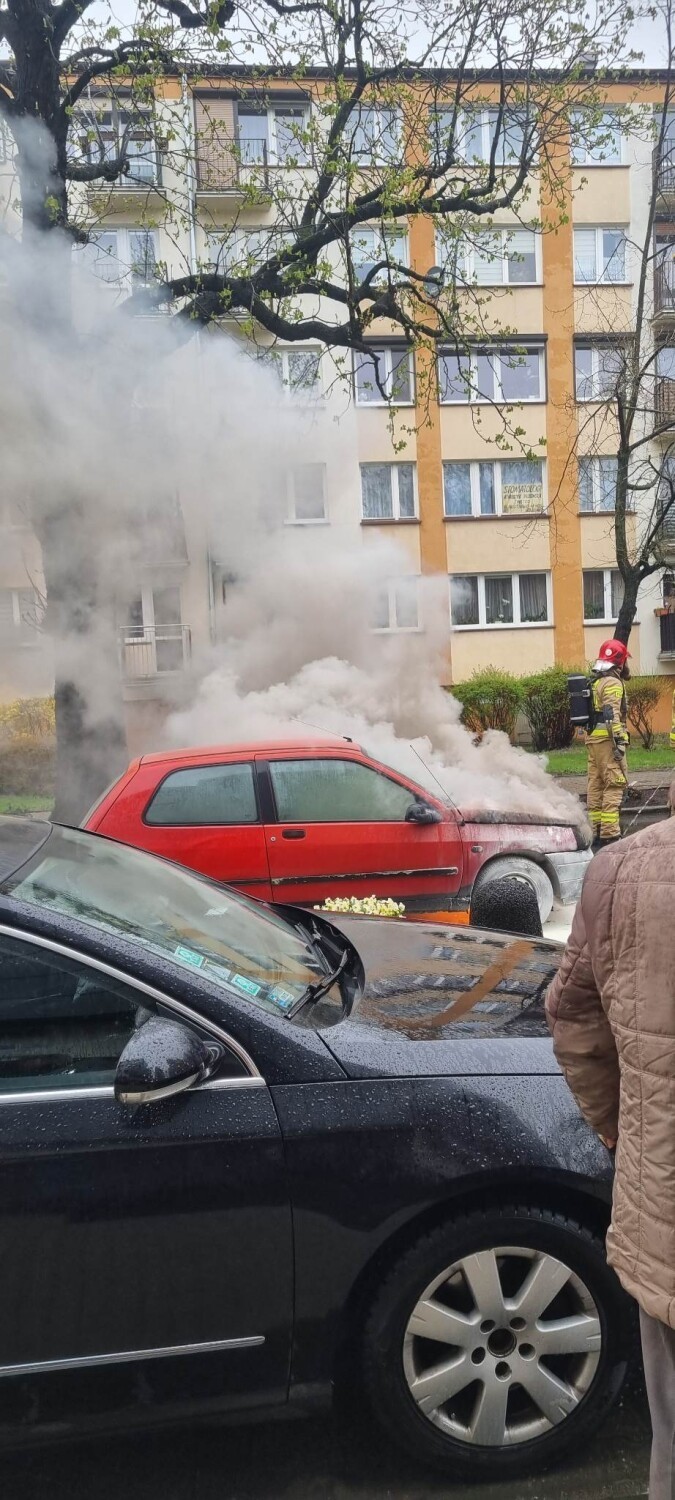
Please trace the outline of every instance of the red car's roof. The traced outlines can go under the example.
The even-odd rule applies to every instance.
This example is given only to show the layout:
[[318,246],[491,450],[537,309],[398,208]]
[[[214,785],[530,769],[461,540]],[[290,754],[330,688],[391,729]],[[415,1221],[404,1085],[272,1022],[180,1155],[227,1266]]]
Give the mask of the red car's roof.
[[282,750],[303,750],[344,748],[345,744],[353,742],[345,737],[326,735],[320,736],[307,736],[225,744],[174,749],[169,749],[144,755],[138,759],[137,764],[159,763],[169,761],[173,763],[181,760],[202,759],[211,755],[234,754],[247,755],[273,753]]

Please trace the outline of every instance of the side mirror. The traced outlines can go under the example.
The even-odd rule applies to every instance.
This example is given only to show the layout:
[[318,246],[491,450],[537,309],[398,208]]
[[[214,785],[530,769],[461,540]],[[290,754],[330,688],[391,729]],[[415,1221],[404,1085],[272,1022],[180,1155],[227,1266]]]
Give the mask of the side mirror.
[[214,1064],[214,1052],[189,1029],[173,1021],[153,1016],[136,1030],[127,1043],[118,1061],[115,1078],[115,1099],[128,1106],[135,1106],[163,1099],[192,1087],[208,1075]]
[[429,825],[441,822],[441,815],[437,810],[426,804],[419,802],[414,802],[407,811],[405,817],[405,821],[419,825]]

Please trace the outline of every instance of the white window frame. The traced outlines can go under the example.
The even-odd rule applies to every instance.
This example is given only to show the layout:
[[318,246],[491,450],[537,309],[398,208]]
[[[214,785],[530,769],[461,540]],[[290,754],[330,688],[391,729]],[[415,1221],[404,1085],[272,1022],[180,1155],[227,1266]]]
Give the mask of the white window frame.
[[[29,586],[19,588],[10,586],[2,588],[1,593],[10,595],[12,616],[12,632],[8,631],[6,636],[0,632],[0,645],[6,649],[34,649],[40,642],[39,622],[38,617],[40,613],[39,600],[36,591]],[[33,607],[35,611],[36,620],[34,625],[26,623],[21,614],[20,595],[29,592],[33,593]]]
[[396,345],[382,345],[374,344],[369,352],[378,358],[381,383],[390,391],[392,383],[392,355],[407,352],[409,365],[410,391],[410,398],[405,400],[391,396],[389,401],[383,398],[375,381],[375,373],[373,369],[373,390],[371,399],[360,399],[358,386],[356,362],[359,357],[358,353],[354,353],[353,377],[354,397],[355,403],[359,408],[380,407],[387,407],[392,403],[396,408],[413,407],[415,403],[415,368],[413,352],[408,346]]
[[378,102],[370,103],[362,102],[354,106],[347,128],[352,161],[365,166],[386,163],[391,164],[395,158],[377,151],[361,150],[351,143],[357,130],[361,124],[363,114],[375,115],[381,118],[375,133],[380,141],[385,133],[383,118],[385,114],[394,117],[386,129],[392,129],[398,156],[402,151],[402,129],[403,119],[401,110]]
[[[359,463],[361,524],[366,525],[410,524],[419,521],[419,504],[417,466],[415,461],[402,459],[398,461],[376,460]],[[363,495],[362,478],[363,470],[373,466],[388,468],[390,476],[390,492],[392,500],[392,516],[374,517],[366,517],[363,513]],[[414,507],[413,517],[400,515],[399,482],[399,471],[402,466],[410,467],[412,471]]]
[[[443,394],[439,368],[439,405],[499,405],[518,406],[528,404],[546,404],[547,398],[546,378],[545,345],[536,343],[528,344],[523,342],[522,346],[514,344],[513,353],[516,359],[521,348],[524,353],[538,353],[540,379],[538,397],[504,397],[501,368],[502,350],[510,346],[488,346],[479,352],[489,354],[496,360],[496,386],[497,392],[493,398],[486,397],[477,392],[478,374],[478,351],[470,351],[470,388],[460,397],[449,397]],[[439,351],[439,361],[446,352],[452,357],[453,351]],[[459,355],[465,355],[466,351],[462,350]]]
[[[600,354],[611,346],[606,344],[601,345],[582,340],[575,341],[573,350],[574,370],[574,384],[575,400],[578,404],[601,403],[611,400],[611,396],[603,395],[599,389],[599,378],[601,373]],[[577,353],[584,349],[590,349],[592,357],[591,373],[592,385],[591,395],[582,396],[578,394],[577,367]]]
[[[275,345],[268,347],[259,347],[256,353],[256,360],[269,369],[274,369],[273,360],[278,361],[281,377],[280,385],[285,398],[293,403],[295,407],[303,403],[315,407],[323,402],[324,397],[322,379],[321,350],[319,346],[292,345],[286,346]],[[302,387],[294,387],[291,381],[289,355],[311,355],[317,357],[317,378],[312,386]]]
[[[494,520],[503,516],[534,516],[545,515],[547,511],[547,475],[546,462],[543,458],[535,460],[541,464],[542,484],[542,510],[502,511],[502,462],[520,461],[511,457],[510,459],[450,460],[443,460],[443,511],[444,519],[449,521],[475,519],[486,521]],[[453,462],[468,463],[470,468],[471,513],[455,515],[445,510],[445,485],[444,481],[445,467]],[[480,466],[489,462],[494,469],[493,483],[495,502],[495,512],[483,512],[480,507]]]
[[[451,574],[449,580],[449,604],[451,628],[453,632],[469,632],[481,630],[513,630],[550,629],[554,626],[553,611],[552,578],[550,570],[540,569],[526,569],[509,574],[507,569],[488,574],[472,573]],[[477,624],[456,625],[452,619],[452,601],[451,582],[453,578],[473,577],[477,578],[479,620]],[[511,579],[514,618],[512,622],[497,622],[488,624],[486,620],[486,607],[485,584],[486,577],[507,577]],[[546,581],[547,621],[520,621],[520,596],[519,579],[523,577],[543,575]]]
[[[619,161],[603,159],[599,161],[594,159],[589,153],[588,146],[581,141],[576,147],[572,144],[570,150],[571,163],[573,167],[595,168],[600,167],[616,167],[624,164],[625,156],[625,139],[620,110],[610,107],[603,111],[603,117],[613,117],[619,138]],[[589,111],[582,108],[570,110],[570,124],[577,120],[580,131],[583,124],[583,114],[589,115]],[[600,134],[608,132],[600,130]]]
[[604,613],[602,617],[586,617],[584,607],[584,615],[583,624],[587,626],[615,624],[618,616],[612,613],[612,595],[611,580],[613,574],[619,573],[618,568],[583,568],[582,573],[582,604],[585,604],[584,597],[584,574],[589,573],[603,573],[604,603]]
[[269,235],[269,242],[264,255],[257,262],[255,250],[251,253],[252,271],[257,265],[261,266],[285,249],[295,244],[296,238],[295,232],[272,224],[270,225],[251,225],[244,229],[239,227],[227,232],[223,229],[206,231],[204,236],[206,264],[218,267],[226,274],[234,267],[244,265],[249,258],[248,244],[256,236]]
[[581,473],[581,464],[590,463],[591,470],[592,499],[593,503],[591,510],[581,507],[581,486],[579,482],[579,512],[581,516],[598,514],[605,515],[613,515],[615,511],[615,504],[612,508],[601,505],[602,493],[602,488],[600,480],[600,460],[612,460],[617,463],[617,455],[607,454],[609,455],[579,455],[578,459],[579,469],[579,480]]
[[[259,139],[265,143],[266,155],[263,162],[241,160],[242,167],[252,167],[268,165],[285,167],[287,163],[286,158],[278,155],[277,130],[277,113],[282,110],[297,110],[302,119],[301,129],[306,130],[310,120],[310,106],[307,102],[288,99],[277,99],[261,109],[253,109],[256,100],[238,100],[235,119],[237,148],[241,146],[242,140],[239,129],[240,109],[246,116],[247,109],[261,121],[261,133]],[[309,158],[309,147],[297,141],[298,160],[293,163],[293,170],[302,170],[311,165]],[[306,154],[307,160],[300,160],[302,153]]]
[[[115,256],[110,258],[110,264],[116,263],[120,273],[117,278],[96,277],[105,284],[130,293],[135,285],[150,285],[133,276],[129,236],[133,234],[143,234],[152,238],[155,255],[155,264],[159,262],[159,235],[157,229],[147,229],[143,226],[112,226],[100,227],[92,237],[91,243],[96,244],[99,238],[109,235],[116,236],[116,247]],[[94,269],[93,274],[98,275]]]
[[[389,624],[385,626],[371,626],[371,633],[379,635],[398,634],[421,634],[423,628],[420,622],[419,599],[419,575],[403,575],[403,576],[388,580],[381,585],[382,591],[386,591],[388,603]],[[403,584],[414,584],[417,613],[417,624],[413,626],[399,626],[397,622],[396,607],[396,589]]]
[[[490,137],[491,117],[499,113],[499,107],[493,103],[473,108],[466,107],[460,114],[458,133],[458,143],[460,158],[470,165],[475,165],[479,161],[489,165],[491,152],[491,141]],[[480,131],[481,141],[481,154],[479,158],[464,156],[466,135],[477,123]],[[503,156],[495,155],[495,167],[506,167],[516,171],[521,160],[521,154],[506,161]],[[521,121],[527,112],[514,104],[510,106],[505,104],[503,110],[504,120],[507,121],[509,116],[514,116]],[[506,143],[505,131],[501,132],[501,146]]]
[[[407,221],[402,220],[400,228],[396,225],[366,224],[357,226],[352,230],[350,238],[350,257],[353,270],[359,280],[363,279],[361,272],[357,270],[359,250],[355,242],[366,234],[372,234],[375,240],[379,242],[379,249],[374,249],[372,261],[363,260],[363,265],[376,264],[379,260],[387,259],[398,263],[406,269],[410,264],[409,239]],[[388,279],[388,275],[395,274],[390,267],[389,272],[383,271],[370,283],[376,285]]]
[[[503,286],[515,289],[542,284],[541,234],[526,225],[496,226],[489,230],[477,230],[474,239],[461,238],[452,242],[450,255],[448,255],[442,229],[437,228],[435,249],[437,264],[444,265],[451,260],[456,246],[459,285],[480,286]],[[506,249],[513,234],[524,230],[532,234],[534,239],[535,269],[535,279],[531,281],[509,279],[510,262]],[[481,233],[490,236],[501,236],[501,254],[496,254],[492,262],[493,280],[480,282],[474,281],[476,252],[479,247],[476,242]],[[460,262],[464,263],[460,273]]]
[[111,162],[120,154],[124,137],[127,132],[127,147],[138,141],[148,147],[147,156],[144,152],[141,158],[148,175],[133,176],[134,161],[139,158],[128,152],[130,172],[122,174],[110,186],[115,190],[150,192],[160,185],[160,161],[156,133],[156,122],[150,109],[136,106],[130,100],[127,108],[124,101],[106,100],[100,97],[91,101],[88,108],[79,108],[74,124],[84,129],[83,156],[90,163],[96,163],[101,155],[104,162]]
[[[615,286],[623,286],[632,284],[628,273],[628,240],[625,226],[605,224],[601,226],[576,225],[573,232],[574,284],[578,286],[602,285]],[[624,242],[624,265],[622,278],[617,278],[607,275],[604,266],[603,236],[605,232],[622,233]],[[576,264],[577,259],[576,238],[579,232],[584,233],[592,232],[595,237],[595,275],[591,278],[578,278]]]
[[[329,517],[327,512],[326,489],[326,465],[321,463],[293,465],[286,472],[287,511],[285,524],[292,526],[312,527],[329,525]],[[298,470],[307,467],[318,469],[321,473],[321,484],[323,507],[323,515],[316,517],[303,517],[296,514],[297,497],[296,490],[296,475]]]

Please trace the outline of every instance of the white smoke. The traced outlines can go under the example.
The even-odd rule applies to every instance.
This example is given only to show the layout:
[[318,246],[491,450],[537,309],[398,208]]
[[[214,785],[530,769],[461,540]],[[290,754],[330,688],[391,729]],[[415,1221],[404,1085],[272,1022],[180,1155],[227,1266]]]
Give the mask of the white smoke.
[[[460,705],[443,689],[449,633],[446,578],[421,580],[421,632],[381,636],[371,629],[373,600],[388,580],[410,572],[410,562],[396,546],[360,532],[355,511],[347,525],[287,527],[285,472],[293,462],[322,462],[340,476],[342,434],[326,413],[304,420],[272,377],[234,339],[216,331],[197,338],[163,315],[134,318],[124,311],[112,288],[101,285],[82,264],[72,281],[72,318],[63,311],[64,264],[71,251],[54,235],[32,250],[5,237],[7,286],[0,304],[0,407],[5,493],[49,534],[52,557],[59,552],[59,512],[66,503],[79,505],[85,553],[97,580],[97,613],[86,634],[63,635],[57,643],[61,669],[72,674],[86,700],[91,724],[106,719],[119,666],[109,641],[152,560],[146,519],[179,495],[194,567],[203,570],[208,551],[237,578],[227,608],[225,638],[198,651],[179,702],[164,728],[163,741],[174,744],[225,743],[303,732],[305,726],[352,736],[377,757],[437,789],[438,782],[460,806],[580,822],[580,804],[547,775],[543,760],[513,747],[502,734],[489,733],[478,746],[459,721]],[[75,592],[80,581],[64,555],[60,572]],[[340,494],[339,480],[332,495],[343,518],[353,501]],[[155,550],[162,539],[156,522]]]

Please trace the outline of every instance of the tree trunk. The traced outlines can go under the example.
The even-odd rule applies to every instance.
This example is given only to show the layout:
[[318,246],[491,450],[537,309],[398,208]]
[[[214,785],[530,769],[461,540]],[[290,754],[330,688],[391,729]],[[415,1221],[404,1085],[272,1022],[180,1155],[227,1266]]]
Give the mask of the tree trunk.
[[629,568],[624,576],[624,598],[620,609],[613,637],[627,645],[629,641],[631,629],[636,615],[638,589],[641,581],[636,569]]

